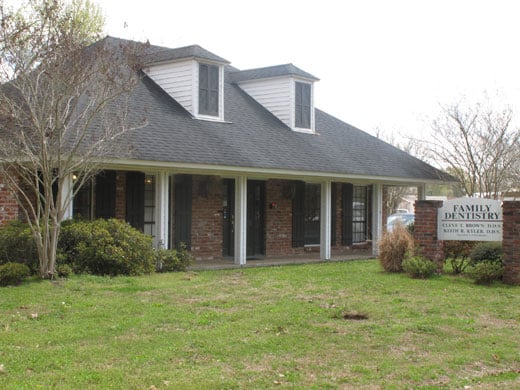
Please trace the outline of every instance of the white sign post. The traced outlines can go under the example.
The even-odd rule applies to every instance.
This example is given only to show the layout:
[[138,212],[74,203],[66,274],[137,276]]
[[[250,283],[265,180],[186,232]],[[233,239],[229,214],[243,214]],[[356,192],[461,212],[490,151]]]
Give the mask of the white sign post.
[[502,241],[502,225],[503,223],[501,202],[496,200],[480,198],[461,198],[452,200],[445,201],[442,207],[438,209],[438,240],[495,241]]

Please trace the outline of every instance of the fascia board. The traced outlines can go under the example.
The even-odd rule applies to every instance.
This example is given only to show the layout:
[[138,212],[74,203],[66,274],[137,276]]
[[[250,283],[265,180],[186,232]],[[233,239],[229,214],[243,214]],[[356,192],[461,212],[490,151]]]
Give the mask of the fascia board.
[[432,184],[451,183],[442,180],[377,176],[373,175],[344,174],[332,172],[322,172],[266,168],[247,167],[205,164],[182,163],[170,162],[122,159],[123,160],[105,160],[104,166],[108,169],[144,170],[157,172],[186,173],[206,175],[217,175],[225,177],[232,177],[246,175],[252,178],[264,179],[271,178],[313,181],[319,182],[325,179],[339,182],[366,183],[411,186],[426,184]]

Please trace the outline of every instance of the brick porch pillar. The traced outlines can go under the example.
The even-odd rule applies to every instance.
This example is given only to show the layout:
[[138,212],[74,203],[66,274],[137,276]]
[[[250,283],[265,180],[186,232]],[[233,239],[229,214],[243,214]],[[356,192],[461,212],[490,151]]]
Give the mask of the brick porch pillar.
[[443,201],[421,200],[415,201],[415,212],[414,237],[416,244],[421,250],[420,254],[425,257],[437,262],[438,266],[441,270],[442,262],[444,259],[444,255],[443,242],[437,240],[437,224],[438,208],[442,207]]
[[503,281],[506,283],[516,285],[520,285],[520,201],[505,201],[503,204],[503,237],[504,269]]

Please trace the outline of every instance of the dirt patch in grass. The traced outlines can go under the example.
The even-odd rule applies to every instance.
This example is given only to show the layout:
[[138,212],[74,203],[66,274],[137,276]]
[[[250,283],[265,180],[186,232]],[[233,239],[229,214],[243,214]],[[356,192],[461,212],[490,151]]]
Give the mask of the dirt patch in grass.
[[477,319],[477,323],[484,328],[490,327],[500,329],[513,329],[519,327],[519,322],[513,319],[503,319],[488,315],[481,315]]
[[369,318],[367,314],[362,313],[350,312],[344,312],[341,317],[342,319],[347,320],[352,320],[357,321],[362,320],[366,320]]

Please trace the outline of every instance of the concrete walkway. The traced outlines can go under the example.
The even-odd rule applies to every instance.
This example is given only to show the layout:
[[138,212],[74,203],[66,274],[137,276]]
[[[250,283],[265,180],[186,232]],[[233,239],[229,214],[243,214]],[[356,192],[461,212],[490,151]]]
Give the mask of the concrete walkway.
[[324,261],[319,258],[319,254],[309,254],[297,256],[279,257],[256,259],[248,259],[245,265],[236,265],[232,258],[228,258],[211,260],[205,260],[195,261],[188,269],[193,271],[202,270],[216,270],[223,269],[246,268],[289,265],[317,263],[348,261],[362,259],[372,259],[376,257],[369,251],[354,251],[356,253],[332,256],[331,260]]

